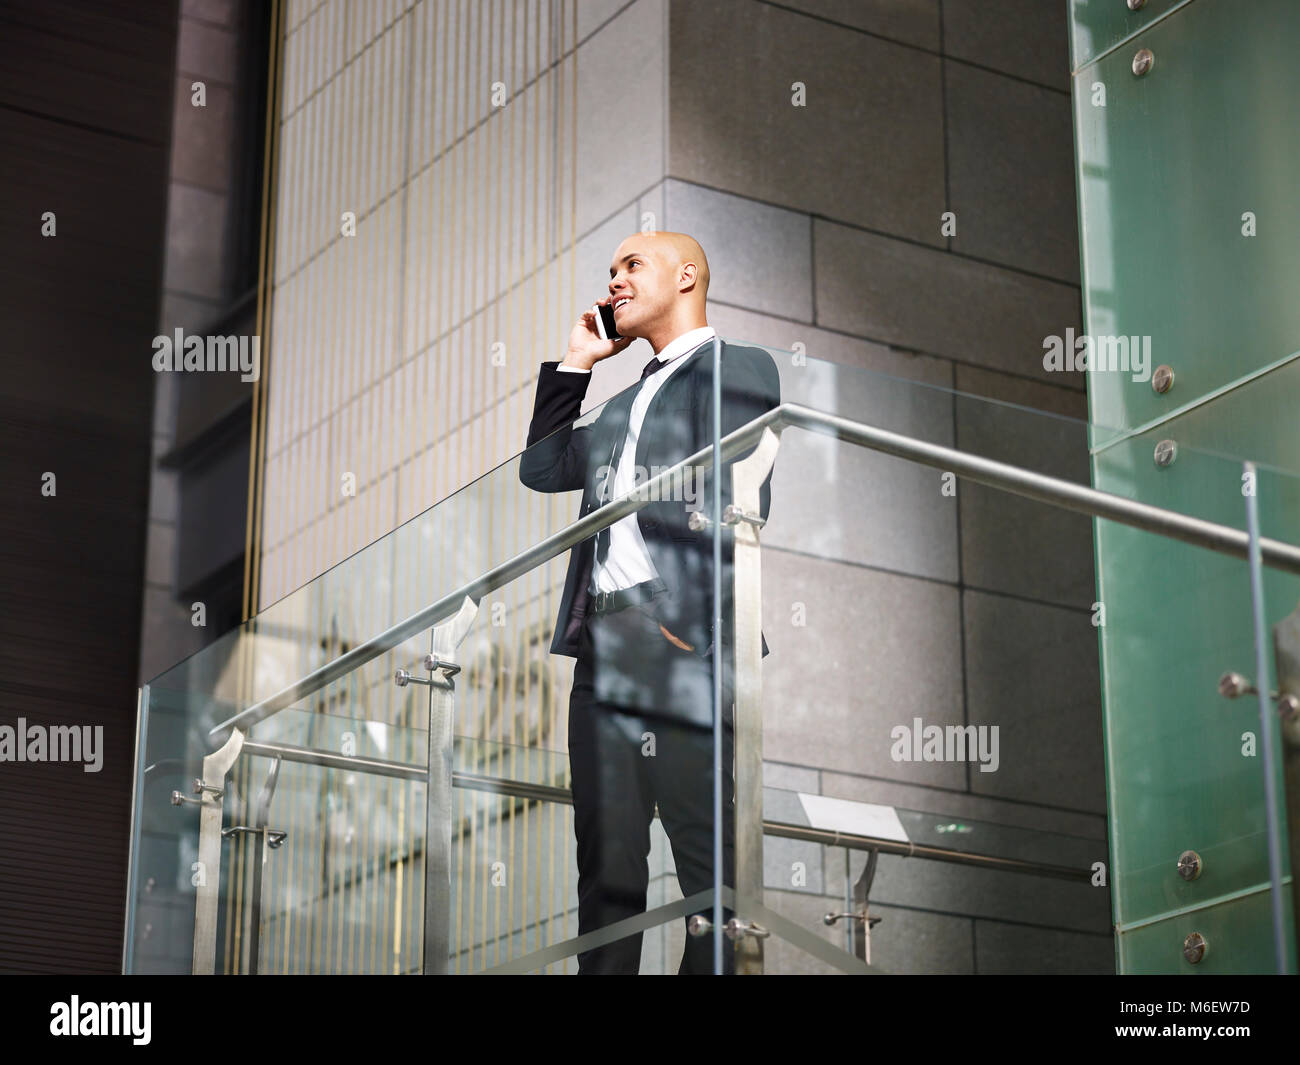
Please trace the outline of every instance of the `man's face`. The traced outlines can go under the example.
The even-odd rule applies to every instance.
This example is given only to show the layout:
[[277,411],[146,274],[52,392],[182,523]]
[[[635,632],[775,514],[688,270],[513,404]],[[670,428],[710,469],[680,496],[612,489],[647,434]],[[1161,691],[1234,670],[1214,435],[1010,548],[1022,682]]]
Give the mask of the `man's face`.
[[616,325],[621,335],[631,337],[644,336],[646,330],[663,316],[669,314],[677,295],[674,273],[661,249],[648,237],[630,238],[620,244],[611,263],[609,289]]

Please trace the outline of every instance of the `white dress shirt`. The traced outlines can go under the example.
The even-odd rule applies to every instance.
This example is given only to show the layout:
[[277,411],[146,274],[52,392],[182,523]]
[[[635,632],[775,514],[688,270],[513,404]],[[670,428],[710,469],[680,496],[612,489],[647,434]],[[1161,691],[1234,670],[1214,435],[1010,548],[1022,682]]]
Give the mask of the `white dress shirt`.
[[[661,369],[643,379],[631,407],[628,431],[614,475],[609,499],[621,496],[637,488],[636,447],[647,409],[656,394],[666,381],[685,361],[683,357],[717,334],[711,326],[703,326],[682,334],[664,347],[657,357],[663,364],[676,361],[676,365]],[[609,530],[609,549],[604,566],[597,560],[593,560],[595,588],[602,593],[631,587],[658,576],[651,561],[638,525],[636,512],[614,523]],[[559,366],[560,371],[582,373],[591,372],[574,367]],[[651,471],[642,471],[640,480],[643,484]]]

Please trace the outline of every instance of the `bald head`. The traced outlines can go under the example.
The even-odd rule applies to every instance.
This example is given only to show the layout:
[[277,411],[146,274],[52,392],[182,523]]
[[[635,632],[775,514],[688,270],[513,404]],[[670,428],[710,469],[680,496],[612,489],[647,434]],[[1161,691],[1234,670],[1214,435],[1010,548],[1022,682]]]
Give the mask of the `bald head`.
[[692,236],[682,233],[663,231],[645,235],[656,241],[656,247],[664,257],[666,264],[675,271],[687,264],[694,264],[697,269],[695,284],[701,304],[707,295],[710,275],[707,259],[702,247]]
[[637,256],[655,260],[654,265],[671,274],[674,284],[683,297],[695,301],[703,308],[709,285],[710,274],[706,254],[696,239],[687,234],[667,231],[652,231],[647,233],[639,233],[623,241],[617,250],[610,268],[610,278],[615,278],[621,269],[626,269]]
[[615,310],[616,325],[622,336],[646,338],[657,353],[667,343],[686,332],[707,324],[705,306],[710,277],[707,259],[700,243],[687,234],[663,231],[631,235],[619,245],[611,262],[609,290]]

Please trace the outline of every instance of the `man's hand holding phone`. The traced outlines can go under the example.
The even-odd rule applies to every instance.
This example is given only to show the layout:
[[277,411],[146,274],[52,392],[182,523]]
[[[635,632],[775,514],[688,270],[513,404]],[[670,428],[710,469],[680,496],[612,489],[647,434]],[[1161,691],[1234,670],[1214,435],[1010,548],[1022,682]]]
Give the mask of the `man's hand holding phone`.
[[586,311],[576,322],[571,332],[567,351],[560,364],[578,369],[590,370],[595,363],[620,352],[637,338],[631,337],[621,337],[616,340],[603,339],[598,329],[596,317],[598,307],[611,305],[611,297],[605,295],[593,308]]

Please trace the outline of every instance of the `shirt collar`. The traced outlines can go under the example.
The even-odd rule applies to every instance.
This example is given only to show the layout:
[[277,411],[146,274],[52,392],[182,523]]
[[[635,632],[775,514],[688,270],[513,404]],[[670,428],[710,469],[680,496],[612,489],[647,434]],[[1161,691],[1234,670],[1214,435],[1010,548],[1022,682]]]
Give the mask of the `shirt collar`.
[[661,362],[666,363],[693,350],[716,335],[715,328],[706,325],[689,331],[679,336],[665,346],[657,356]]

